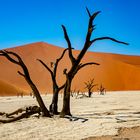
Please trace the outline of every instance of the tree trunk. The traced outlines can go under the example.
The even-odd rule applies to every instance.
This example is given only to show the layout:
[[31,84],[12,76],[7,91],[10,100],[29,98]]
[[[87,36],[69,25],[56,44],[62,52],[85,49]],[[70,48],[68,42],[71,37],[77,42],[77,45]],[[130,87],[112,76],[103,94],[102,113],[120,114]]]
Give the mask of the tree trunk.
[[88,94],[89,96],[88,97],[90,98],[92,94],[92,93],[89,89]]
[[64,117],[66,115],[70,115],[71,117],[70,106],[70,92],[72,79],[67,76],[66,82],[64,90],[63,104],[63,106],[62,110],[60,114],[61,117]]
[[53,96],[51,105],[49,107],[50,112],[54,115],[58,115],[59,114],[58,111],[58,100],[59,88],[55,87],[53,89]]
[[51,117],[50,114],[43,101],[38,90],[31,80],[27,79],[26,79],[28,83],[33,91],[37,101],[41,109],[42,115],[44,117]]

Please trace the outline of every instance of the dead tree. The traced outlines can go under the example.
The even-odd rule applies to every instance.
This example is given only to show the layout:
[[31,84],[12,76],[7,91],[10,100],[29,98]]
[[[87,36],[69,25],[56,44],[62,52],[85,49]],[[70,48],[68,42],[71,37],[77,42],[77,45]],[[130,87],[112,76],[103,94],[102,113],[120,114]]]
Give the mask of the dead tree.
[[94,79],[95,78],[91,79],[83,84],[85,84],[85,89],[89,90],[88,91],[88,97],[91,97],[93,88],[98,85],[96,84],[94,84]]
[[0,116],[5,114],[5,112],[0,112]]
[[76,89],[71,90],[71,94],[70,92],[71,97],[74,97],[76,94]]
[[86,9],[89,16],[89,21],[88,26],[87,33],[84,45],[78,56],[75,58],[73,54],[72,49],[71,42],[67,33],[67,31],[64,25],[62,25],[63,30],[65,39],[68,45],[69,58],[70,58],[72,66],[71,67],[69,71],[67,73],[67,69],[64,69],[64,73],[66,76],[66,81],[64,89],[64,93],[63,104],[62,110],[60,114],[61,117],[64,117],[66,115],[71,115],[70,108],[70,98],[71,84],[74,77],[78,71],[82,68],[86,66],[96,64],[94,65],[99,65],[99,64],[91,62],[92,63],[88,63],[82,64],[81,61],[82,59],[86,53],[89,47],[95,43],[95,42],[103,40],[110,40],[119,43],[123,44],[128,45],[128,43],[122,42],[110,37],[102,37],[96,38],[91,40],[92,32],[93,32],[95,28],[94,21],[96,17],[100,12],[101,11],[96,12],[92,14],[89,11],[87,7]]
[[56,62],[52,63],[51,61],[51,67],[53,68],[52,71],[50,67],[49,69],[49,66],[42,61],[43,60],[37,59],[49,72],[50,73],[53,85],[53,96],[51,104],[49,108],[50,112],[53,114],[57,115],[58,113],[58,97],[59,91],[63,89],[65,85],[66,84],[64,84],[60,86],[58,84],[56,80],[56,75],[59,62],[61,61],[64,56],[64,55],[68,49],[65,49],[62,53],[60,57],[57,59],[56,58]]
[[106,89],[104,88],[102,84],[101,84],[99,88],[98,89],[100,95],[104,95],[106,93]]
[[50,117],[50,114],[43,101],[41,96],[40,95],[39,91],[36,86],[33,82],[30,77],[29,71],[28,71],[27,67],[21,58],[18,54],[11,51],[3,50],[1,50],[0,53],[0,55],[5,57],[11,62],[21,67],[23,71],[23,72],[18,71],[18,74],[23,77],[24,77],[27,83],[28,83],[32,90],[41,109],[42,115],[42,116],[46,117]]
[[8,123],[16,121],[21,119],[30,117],[30,116],[35,114],[39,114],[40,117],[41,113],[40,115],[41,110],[40,107],[36,106],[28,106],[30,107],[21,108],[11,113],[6,113],[2,114],[5,116],[2,118],[6,117],[4,118],[6,119],[0,119],[0,123]]
[[78,90],[76,97],[76,99],[80,99],[88,97],[86,94],[79,91]]

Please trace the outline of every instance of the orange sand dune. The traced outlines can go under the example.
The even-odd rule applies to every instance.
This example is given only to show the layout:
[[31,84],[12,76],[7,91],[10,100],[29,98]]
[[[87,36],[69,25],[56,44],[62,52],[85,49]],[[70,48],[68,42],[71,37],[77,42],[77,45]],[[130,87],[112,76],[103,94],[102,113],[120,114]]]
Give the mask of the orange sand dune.
[[15,86],[8,83],[4,81],[1,81],[0,79],[0,96],[5,96],[6,95],[10,96],[15,95],[21,95],[23,92],[23,95],[27,94],[27,92],[17,87],[15,87]]
[[[87,52],[83,60],[83,62],[95,62],[100,63],[100,66],[88,66],[80,71],[79,72],[75,77],[72,88],[77,90],[81,90],[84,91],[84,82],[90,79],[91,78],[95,78],[95,83],[99,84],[97,85],[103,84],[107,90],[140,90],[140,56],[132,56],[112,54],[103,53]],[[41,42],[37,42],[39,43],[35,43],[17,47],[9,49],[7,50],[11,50],[17,53],[21,56],[28,67],[32,79],[42,93],[48,93],[52,92],[52,83],[50,77],[50,75],[46,69],[37,61],[36,60],[37,58],[41,59],[50,66],[50,62],[54,62],[61,54],[63,50],[64,49],[56,46]],[[3,57],[0,57],[0,80],[7,81],[8,83],[25,90],[31,91],[30,87],[29,87],[25,81],[25,79],[17,74],[17,70],[21,70],[22,69],[14,64],[13,64]],[[57,79],[59,84],[61,85],[65,81],[65,77],[63,74],[63,69],[65,68],[69,68],[71,64],[66,53],[65,57],[64,58],[60,63],[59,67],[58,68]],[[75,56],[80,52],[76,50],[75,50],[74,51]],[[7,91],[5,94],[9,94]]]

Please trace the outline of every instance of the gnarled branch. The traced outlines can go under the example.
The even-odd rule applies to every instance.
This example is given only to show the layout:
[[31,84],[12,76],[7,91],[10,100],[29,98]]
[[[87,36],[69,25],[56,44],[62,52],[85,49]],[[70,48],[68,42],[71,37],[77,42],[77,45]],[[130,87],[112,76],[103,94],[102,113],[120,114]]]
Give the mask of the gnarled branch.
[[[63,84],[63,85],[59,87],[56,81],[56,74],[58,65],[60,61],[61,61],[65,54],[68,49],[67,47],[66,49],[64,49],[61,55],[57,60],[56,58],[56,62],[52,71],[50,68],[46,65],[48,64],[45,64],[42,60],[38,59],[37,59],[50,73],[52,78],[53,84],[56,84],[54,85],[60,88],[60,90],[63,89],[65,84]],[[72,47],[72,49],[73,49],[73,48]]]
[[[56,61],[58,63],[64,56],[66,52],[69,48],[65,48],[67,49],[64,49],[61,55]],[[72,47],[71,49],[73,49]]]
[[[21,66],[21,67],[23,70],[26,76],[26,78],[27,76],[29,80],[30,78],[30,76],[27,68],[20,56],[14,52],[5,50],[2,50],[1,49],[0,54],[4,56],[10,61],[13,63],[18,65]],[[11,57],[11,55],[18,59],[18,61],[17,61]]]
[[0,54],[1,56],[5,56],[8,60],[18,65],[21,65],[18,63],[20,62],[13,59],[13,58],[8,55],[6,50],[0,50]]
[[38,59],[36,60],[38,61],[49,71],[51,75],[53,75],[53,71],[46,65],[48,64],[45,64],[42,60]]
[[[25,118],[27,118],[34,114],[39,113],[37,114],[41,115],[41,111],[40,107],[36,106],[31,106],[24,108],[20,108],[14,111],[15,112],[8,113],[4,113],[4,114],[6,118],[7,119],[0,119],[0,123],[8,123],[12,122]],[[21,113],[20,114],[20,115],[17,114]]]
[[[54,69],[54,74],[56,75],[58,65],[60,61],[61,61],[65,54],[68,49],[69,51],[69,48],[65,48],[67,49],[64,49],[61,55],[57,60],[56,58],[56,61]],[[71,49],[73,49],[72,47]]]
[[99,63],[91,62],[83,64],[82,63],[79,65],[77,71],[81,70],[80,69],[85,67],[89,65],[101,65]]
[[126,45],[129,45],[129,43],[123,42],[110,37],[99,37],[101,38],[96,38],[91,41],[91,44],[95,43],[97,41],[106,40],[110,40],[115,42],[118,43]]

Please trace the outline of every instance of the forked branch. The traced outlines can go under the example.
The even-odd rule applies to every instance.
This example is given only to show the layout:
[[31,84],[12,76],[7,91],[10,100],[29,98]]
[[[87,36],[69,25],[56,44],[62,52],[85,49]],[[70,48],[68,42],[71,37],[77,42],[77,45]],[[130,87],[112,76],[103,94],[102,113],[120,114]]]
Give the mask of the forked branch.
[[[50,72],[51,76],[52,79],[54,84],[57,85],[56,80],[56,74],[58,65],[60,61],[61,61],[65,54],[68,49],[67,47],[66,49],[64,49],[61,55],[57,60],[56,58],[56,62],[53,67],[53,70],[50,69],[46,63],[45,65],[45,61],[44,63],[41,59],[37,59],[37,61],[38,61]],[[63,84],[61,87],[61,90],[64,86]]]
[[89,16],[89,22],[87,31],[86,38],[83,49],[81,51],[77,58],[77,62],[79,63],[85,54],[88,49],[91,45],[91,42],[90,41],[92,33],[95,28],[95,25],[93,23],[95,19],[100,12],[101,11],[98,11],[94,13],[91,15],[87,7],[86,9]]
[[[0,53],[1,56],[5,56],[8,60],[18,65],[20,65],[20,62],[16,60],[15,60],[11,57],[8,55],[6,50],[1,50]],[[9,51],[9,53],[10,53],[10,52]]]
[[[57,60],[56,58],[56,62],[54,68],[54,74],[56,75],[57,70],[59,62],[61,61],[65,54],[68,49],[69,51],[69,48],[65,48],[67,49],[64,49],[61,55]],[[72,47],[71,49],[73,49]]]
[[81,70],[80,69],[85,67],[89,65],[101,65],[99,63],[91,62],[83,64],[82,63],[79,65],[77,71]]
[[[56,61],[56,63],[60,62],[60,61],[64,56],[66,52],[69,48],[65,48],[67,49],[64,49],[61,55]],[[71,49],[73,49],[72,47]]]

